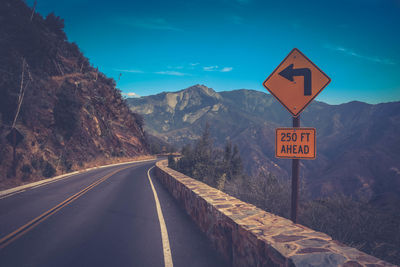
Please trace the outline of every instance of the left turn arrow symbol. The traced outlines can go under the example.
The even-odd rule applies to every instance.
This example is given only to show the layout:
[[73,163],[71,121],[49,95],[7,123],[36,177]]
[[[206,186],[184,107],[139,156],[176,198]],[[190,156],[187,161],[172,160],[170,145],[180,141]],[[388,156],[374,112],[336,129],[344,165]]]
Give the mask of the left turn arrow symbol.
[[303,76],[304,78],[304,95],[306,96],[310,96],[312,95],[311,88],[311,73],[310,69],[306,68],[303,68],[293,69],[294,64],[290,64],[290,65],[280,72],[279,75],[285,78],[290,81],[294,81],[293,77],[296,76]]

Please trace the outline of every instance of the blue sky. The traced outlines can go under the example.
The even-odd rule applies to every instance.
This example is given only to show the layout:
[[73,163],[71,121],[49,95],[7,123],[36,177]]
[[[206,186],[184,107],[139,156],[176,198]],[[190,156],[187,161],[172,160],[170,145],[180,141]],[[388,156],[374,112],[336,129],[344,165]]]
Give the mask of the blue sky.
[[[331,77],[332,81],[316,99],[332,104],[344,103],[355,100],[376,103],[400,100],[400,0],[271,1],[261,0],[191,0],[140,1],[72,0],[38,0],[37,9],[43,16],[52,11],[65,20],[65,29],[70,41],[75,41],[94,66],[98,66],[100,70],[117,81],[117,86],[126,94],[145,96],[165,91],[175,91],[197,84],[203,84],[218,91],[247,88],[267,92],[261,84],[295,46],[299,49],[327,74]],[[27,0],[31,7],[34,0]]]

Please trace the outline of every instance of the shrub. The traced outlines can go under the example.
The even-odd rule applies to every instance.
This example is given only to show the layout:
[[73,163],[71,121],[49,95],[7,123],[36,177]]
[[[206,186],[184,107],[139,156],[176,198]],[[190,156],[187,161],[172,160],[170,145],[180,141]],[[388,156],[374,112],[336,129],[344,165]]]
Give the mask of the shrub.
[[44,164],[42,171],[42,175],[47,178],[53,177],[56,172],[56,171],[52,165],[48,162],[46,161]]
[[225,181],[230,181],[236,179],[245,179],[243,172],[242,163],[237,146],[232,149],[231,143],[227,142],[224,151],[218,148],[215,148],[210,133],[210,127],[207,123],[199,140],[195,143],[193,148],[189,145],[185,145],[181,150],[182,157],[175,165],[176,170],[217,188],[218,184],[221,188],[225,186]]
[[64,32],[64,20],[58,16],[57,16],[52,12],[48,14],[45,20],[45,23],[48,28],[53,32],[64,40],[68,39],[67,38],[65,33]]
[[61,162],[60,162],[65,169],[66,172],[69,172],[72,168],[72,162],[68,160],[65,156],[62,156],[61,158]]
[[356,200],[350,197],[342,195],[336,195],[328,198],[308,201],[301,206],[299,219],[302,224],[318,231],[324,232],[330,235],[335,239],[340,241],[346,244],[357,248],[367,253],[394,263],[400,264],[400,233],[399,229],[400,221],[400,217],[397,212],[383,212],[365,201]]
[[168,155],[168,167],[173,168],[175,168],[175,160],[173,155]]
[[25,164],[21,167],[21,171],[25,174],[30,174],[32,172],[30,166],[26,164]]

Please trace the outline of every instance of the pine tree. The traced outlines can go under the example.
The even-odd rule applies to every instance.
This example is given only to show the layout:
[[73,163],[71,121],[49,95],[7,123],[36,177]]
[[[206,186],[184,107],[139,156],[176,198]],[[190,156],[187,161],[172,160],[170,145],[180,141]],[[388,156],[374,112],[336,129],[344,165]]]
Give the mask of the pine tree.
[[212,186],[223,189],[226,181],[231,180],[237,177],[243,176],[243,168],[237,145],[232,148],[232,145],[230,141],[227,142],[224,149],[214,148],[210,132],[210,125],[207,123],[201,136],[195,144],[193,150],[190,145],[187,145],[182,148],[182,158],[177,162],[176,166],[177,170],[186,174],[187,175],[204,182]]
[[232,175],[233,177],[242,174],[243,170],[243,166],[242,162],[237,145],[235,143],[231,159],[231,169]]

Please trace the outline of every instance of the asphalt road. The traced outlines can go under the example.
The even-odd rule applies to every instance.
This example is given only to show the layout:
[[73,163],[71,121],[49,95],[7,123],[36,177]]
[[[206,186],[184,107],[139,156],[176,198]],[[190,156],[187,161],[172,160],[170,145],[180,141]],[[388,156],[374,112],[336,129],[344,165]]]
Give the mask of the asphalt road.
[[[163,245],[159,216],[157,212],[156,202],[147,173],[155,161],[144,162],[104,168],[77,175],[4,198],[0,200],[0,266],[109,266],[165,266],[165,241]],[[179,205],[149,172],[158,197],[168,236],[173,266],[222,266],[226,265],[216,252],[212,249],[209,242]]]

